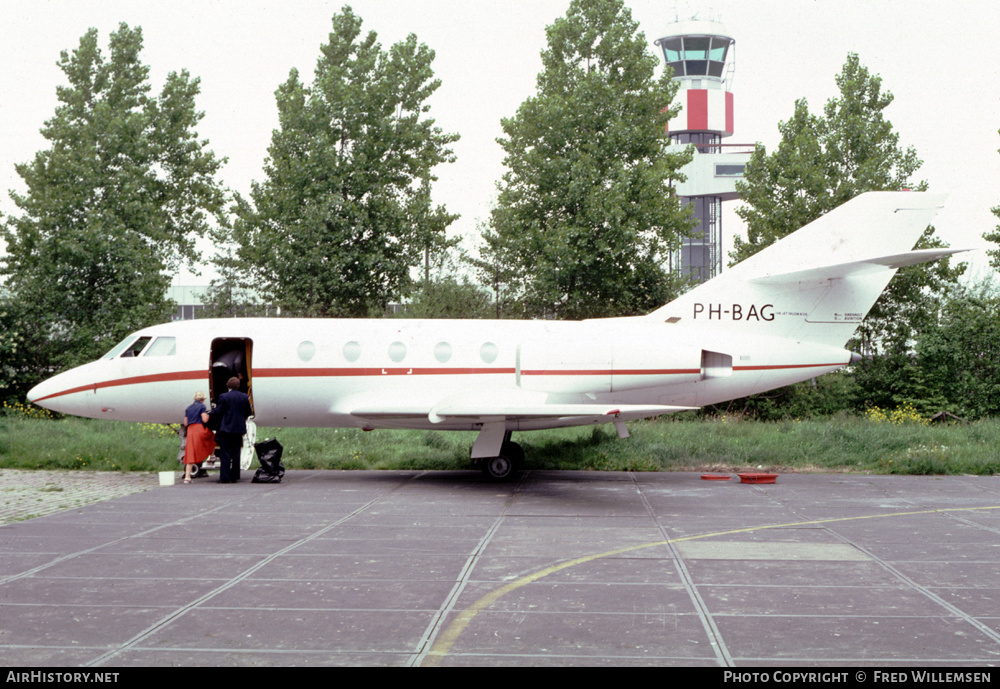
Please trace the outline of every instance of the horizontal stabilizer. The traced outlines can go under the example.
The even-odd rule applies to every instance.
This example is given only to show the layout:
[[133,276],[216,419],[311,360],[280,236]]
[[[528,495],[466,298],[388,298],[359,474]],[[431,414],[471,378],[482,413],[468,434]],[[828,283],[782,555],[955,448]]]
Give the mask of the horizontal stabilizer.
[[888,269],[897,269],[940,259],[970,249],[926,249],[835,264],[793,271],[760,276],[749,280],[749,282],[759,284],[777,284],[819,281],[856,275]]

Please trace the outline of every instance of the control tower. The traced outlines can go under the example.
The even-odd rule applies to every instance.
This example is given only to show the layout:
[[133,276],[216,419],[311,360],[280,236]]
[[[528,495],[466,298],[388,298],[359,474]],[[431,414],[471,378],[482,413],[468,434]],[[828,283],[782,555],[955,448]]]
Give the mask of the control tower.
[[676,186],[683,203],[693,205],[699,223],[690,238],[685,239],[679,254],[672,257],[672,269],[695,282],[703,282],[719,274],[723,264],[722,231],[722,201],[738,199],[734,183],[742,177],[745,165],[753,151],[753,145],[722,144],[722,138],[732,136],[734,129],[734,101],[731,89],[735,64],[735,41],[722,23],[715,19],[704,19],[697,16],[691,19],[677,20],[668,27],[668,33],[655,41],[679,85],[676,101],[682,106],[679,118],[668,123],[668,133],[675,143],[694,145],[694,160],[682,170],[688,180]]

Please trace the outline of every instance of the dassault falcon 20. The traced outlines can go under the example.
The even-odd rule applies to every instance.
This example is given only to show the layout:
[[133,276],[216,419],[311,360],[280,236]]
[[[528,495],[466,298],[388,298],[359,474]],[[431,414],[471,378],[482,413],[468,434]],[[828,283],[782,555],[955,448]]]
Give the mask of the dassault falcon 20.
[[239,372],[250,391],[256,423],[271,426],[398,428],[479,431],[471,450],[472,460],[494,479],[508,479],[523,461],[523,451],[511,438],[511,432],[611,422],[627,438],[625,421],[670,413],[758,393],[818,376],[858,360],[844,345],[899,268],[945,257],[959,250],[911,250],[944,200],[942,196],[925,192],[875,192],[861,195],[648,315],[574,322],[362,319],[232,319],[177,322],[146,328],[129,336],[100,359],[57,375],[29,391],[29,401],[50,409],[78,416],[158,423],[176,422],[196,389],[208,387],[213,402],[225,388],[226,377]]

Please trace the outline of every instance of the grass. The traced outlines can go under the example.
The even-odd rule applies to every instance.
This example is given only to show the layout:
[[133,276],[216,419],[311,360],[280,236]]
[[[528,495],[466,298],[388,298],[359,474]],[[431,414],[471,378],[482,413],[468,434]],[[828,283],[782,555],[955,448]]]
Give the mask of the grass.
[[[928,425],[914,421],[892,422],[879,418],[837,417],[829,419],[762,423],[727,417],[708,420],[677,416],[629,423],[631,438],[621,441],[611,426],[560,429],[514,434],[514,439],[524,447],[529,469],[662,471],[742,471],[746,470],[855,472],[893,474],[1000,474],[1000,420],[988,420],[966,425]],[[159,471],[177,469],[177,435],[167,426],[68,418],[56,420],[10,415],[0,416],[0,468]],[[284,448],[283,461],[286,469],[467,469],[474,433],[468,432],[275,428],[258,428],[258,439],[277,437]]]

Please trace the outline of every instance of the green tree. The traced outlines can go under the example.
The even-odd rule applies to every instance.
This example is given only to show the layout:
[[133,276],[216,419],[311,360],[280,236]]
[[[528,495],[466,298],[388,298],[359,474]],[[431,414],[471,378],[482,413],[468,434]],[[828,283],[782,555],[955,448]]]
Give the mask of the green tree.
[[41,378],[46,368],[46,362],[40,359],[45,350],[42,334],[36,326],[28,307],[11,299],[0,289],[0,403],[14,403],[22,401],[30,387]]
[[480,240],[479,257],[466,257],[466,261],[473,267],[479,283],[487,287],[492,294],[492,308],[487,317],[496,319],[507,318],[525,318],[531,316],[526,312],[524,303],[520,301],[517,288],[519,275],[517,255],[514,247],[495,232],[487,224],[480,223],[478,227]]
[[435,54],[412,35],[383,52],[374,31],[361,35],[362,20],[346,6],[333,19],[329,42],[321,47],[312,88],[303,85],[295,68],[276,92],[280,128],[274,131],[265,167],[266,181],[252,185],[251,201],[239,199],[233,237],[242,269],[265,303],[282,307],[284,314],[335,316],[366,316],[382,312],[389,301],[406,294],[411,284],[410,270],[422,264],[424,250],[435,251],[447,245],[444,229],[457,217],[431,205],[429,187],[436,165],[455,160],[448,146],[459,138],[434,126],[427,101],[440,84],[430,67]]
[[537,94],[523,102],[515,116],[502,121],[505,137],[498,140],[506,154],[506,171],[481,254],[481,274],[491,285],[500,272],[489,275],[489,266],[507,265],[509,289],[518,293],[525,315],[575,319],[641,313],[663,305],[678,289],[677,281],[663,268],[667,255],[694,226],[671,187],[680,178],[679,169],[690,160],[690,151],[670,152],[665,123],[680,110],[670,106],[678,87],[667,72],[655,78],[658,62],[622,0],[573,0],[566,15],[547,27],[548,48],[542,53],[543,69],[537,80]]
[[213,261],[219,276],[213,279],[202,297],[203,308],[196,317],[203,319],[213,318],[264,317],[275,315],[275,310],[262,302],[258,293],[250,287],[243,277],[239,261],[235,257],[236,248],[229,244],[225,244],[218,249]]
[[415,318],[483,319],[492,317],[493,306],[489,293],[470,281],[467,277],[459,277],[453,274],[437,276],[421,282],[400,314],[402,317]]
[[[910,176],[923,164],[912,146],[903,151],[899,144],[899,136],[882,113],[893,101],[892,94],[881,89],[881,79],[860,65],[857,55],[851,54],[837,82],[841,97],[828,101],[824,114],[825,129],[824,139],[833,208],[866,191],[914,189],[920,191],[927,190],[927,182],[911,183]],[[946,260],[902,269],[888,286],[858,329],[854,347],[868,357],[858,368],[856,378],[863,395],[874,396],[901,384],[892,377],[904,374],[913,339],[935,322],[942,296],[957,285],[957,280],[965,271],[965,264],[954,267]],[[942,248],[948,245],[937,238],[933,227],[928,227],[916,245],[918,249]]]
[[474,282],[468,274],[467,269],[469,262],[464,250],[458,246],[459,240],[448,242],[447,250],[425,250],[421,279],[415,283],[408,297],[399,309],[393,307],[391,316],[403,318],[442,319],[485,319],[493,317],[494,306],[488,289]]
[[815,219],[830,209],[826,167],[822,162],[825,155],[821,141],[823,123],[820,118],[810,113],[807,102],[803,99],[796,101],[793,117],[788,121],[779,123],[780,141],[774,152],[769,154],[764,146],[758,144],[746,166],[744,178],[736,183],[742,204],[735,211],[746,223],[747,239],[735,235],[731,265],[737,263]]
[[915,370],[909,386],[900,391],[900,401],[909,402],[929,416],[938,411],[948,411],[969,420],[1000,414],[1000,331],[1000,296],[995,287],[987,284],[953,290],[942,304],[940,319],[922,333],[916,345],[912,365]]
[[197,136],[195,128],[203,115],[194,108],[200,82],[185,71],[170,73],[159,97],[150,96],[149,68],[141,63],[142,31],[123,24],[110,37],[110,57],[105,59],[98,46],[98,31],[89,29],[74,52],[62,51],[59,64],[69,83],[56,89],[60,105],[41,131],[52,147],[37,154],[32,162],[15,166],[27,187],[27,194],[10,193],[22,215],[7,219],[0,231],[9,251],[0,268],[14,301],[23,306],[42,338],[47,366],[62,367],[93,359],[114,342],[135,329],[168,319],[173,306],[165,297],[171,274],[183,261],[197,261],[194,240],[208,231],[210,219],[223,211],[225,195],[213,178],[222,164]]
[[[840,95],[828,101],[821,116],[810,114],[806,100],[797,100],[793,117],[779,125],[781,140],[773,153],[758,145],[747,166],[744,178],[736,184],[743,204],[736,212],[747,223],[747,240],[737,237],[730,257],[737,263],[863,192],[910,189],[927,190],[926,182],[913,183],[910,178],[922,164],[913,148],[901,148],[898,135],[884,114],[894,96],[882,88],[881,78],[862,66],[856,54],[849,54],[842,71],[835,79]],[[952,267],[947,260],[900,270],[858,329],[855,341],[849,345],[867,356],[855,369],[857,405],[891,405],[898,391],[909,384],[912,339],[936,321],[940,296],[955,285],[965,266]],[[945,246],[930,227],[925,232],[915,248],[936,248]]]
[[742,204],[736,212],[747,224],[747,240],[736,237],[730,256],[735,264],[863,192],[907,189],[926,190],[926,182],[913,183],[910,178],[922,164],[913,148],[901,149],[899,137],[883,114],[895,97],[883,89],[881,77],[871,74],[852,52],[836,80],[840,95],[827,101],[822,117],[811,114],[804,99],[796,102],[793,118],[779,124],[781,139],[775,151],[770,154],[759,144],[746,167],[744,178],[736,183]]

